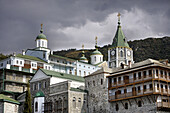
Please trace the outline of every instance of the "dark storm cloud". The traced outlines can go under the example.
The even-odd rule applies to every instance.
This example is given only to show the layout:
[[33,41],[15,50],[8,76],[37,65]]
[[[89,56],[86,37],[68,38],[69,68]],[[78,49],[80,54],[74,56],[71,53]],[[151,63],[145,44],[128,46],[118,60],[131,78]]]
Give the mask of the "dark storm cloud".
[[[116,29],[117,17],[112,20],[112,16],[116,16],[115,13],[120,12],[122,13],[122,17],[123,29],[128,38],[128,39],[132,40],[140,38],[146,38],[142,36],[148,36],[153,35],[157,36],[158,34],[169,35],[170,33],[170,25],[169,21],[170,15],[170,0],[0,0],[0,53],[9,53],[21,51],[22,49],[33,48],[35,47],[35,39],[39,32],[41,23],[45,24],[44,25],[44,33],[48,37],[49,43],[50,48],[54,50],[61,49],[80,48],[82,43],[85,43],[87,48],[91,48],[94,44],[94,40],[93,38],[97,35],[99,35],[99,44],[106,44],[111,43],[113,37]],[[109,26],[110,22],[114,23],[113,26]],[[112,15],[110,19],[108,15]]]

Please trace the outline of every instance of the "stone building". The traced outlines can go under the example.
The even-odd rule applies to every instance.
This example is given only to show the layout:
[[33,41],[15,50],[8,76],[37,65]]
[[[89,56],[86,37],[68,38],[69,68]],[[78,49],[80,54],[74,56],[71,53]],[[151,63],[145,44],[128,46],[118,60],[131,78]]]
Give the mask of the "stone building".
[[19,105],[20,103],[17,101],[13,99],[2,94],[0,94],[0,109],[1,113],[18,113]]
[[31,93],[33,100],[33,109],[34,113],[43,113],[41,112],[48,113],[74,113],[72,112],[77,113],[87,112],[86,101],[87,92],[85,91],[84,84],[84,78],[80,77],[81,76],[76,76],[63,73],[56,72],[43,69],[39,69],[31,80],[30,83]]
[[133,58],[133,52],[126,41],[120,26],[120,19],[119,19],[117,32],[113,40],[112,46],[113,48],[108,51],[109,63],[109,67],[105,67],[85,77],[85,88],[88,90],[87,101],[89,113],[147,113],[166,113],[170,112],[170,96],[169,98],[170,92],[170,65],[167,60],[160,61],[149,59],[136,63],[134,63]]

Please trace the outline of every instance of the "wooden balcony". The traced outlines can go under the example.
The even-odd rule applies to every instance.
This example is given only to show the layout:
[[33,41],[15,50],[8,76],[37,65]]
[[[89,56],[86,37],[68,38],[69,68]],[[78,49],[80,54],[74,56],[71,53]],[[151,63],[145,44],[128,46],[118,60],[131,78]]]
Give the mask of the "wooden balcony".
[[166,102],[157,102],[157,107],[168,108],[170,108],[170,103]]
[[149,94],[152,94],[153,93],[153,89],[149,89],[151,88],[147,89],[144,91],[143,90],[130,92],[122,94],[110,95],[109,97],[109,101],[113,101],[125,99],[131,98],[135,97],[142,96]]
[[111,88],[120,87],[127,85],[130,85],[143,82],[144,80],[144,82],[150,80],[152,80],[152,76],[147,75],[146,78],[140,77],[141,78],[137,77],[134,79],[135,78],[130,79],[126,80],[128,79],[124,80],[122,80],[115,83],[111,83],[109,87]]

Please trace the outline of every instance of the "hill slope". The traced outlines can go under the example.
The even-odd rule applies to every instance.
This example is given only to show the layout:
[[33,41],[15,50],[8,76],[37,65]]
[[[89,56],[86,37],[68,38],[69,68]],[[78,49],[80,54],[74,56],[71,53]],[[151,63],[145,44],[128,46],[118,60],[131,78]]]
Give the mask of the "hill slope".
[[[158,60],[161,59],[168,59],[170,62],[170,37],[165,37],[161,38],[149,38],[142,40],[138,40],[130,41],[128,42],[130,47],[133,49],[134,53],[134,58],[135,62],[137,62],[150,58]],[[75,59],[79,59],[81,56],[81,50],[71,49],[67,50],[57,51],[54,51],[54,54],[71,58]],[[99,48],[99,52],[100,50],[104,56],[104,60],[107,60],[107,56],[108,54],[107,52],[110,45],[106,45],[104,46]],[[85,54],[89,61],[90,61],[90,55],[94,49],[89,49],[91,50],[85,50]]]

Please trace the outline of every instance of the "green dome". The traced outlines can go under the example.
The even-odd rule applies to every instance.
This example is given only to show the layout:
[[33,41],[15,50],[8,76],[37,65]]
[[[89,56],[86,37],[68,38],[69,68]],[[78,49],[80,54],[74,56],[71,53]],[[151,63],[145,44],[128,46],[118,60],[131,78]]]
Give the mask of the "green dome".
[[41,91],[40,91],[36,93],[35,96],[36,97],[45,97],[44,93]]
[[47,39],[45,35],[42,33],[40,33],[37,37],[36,39]]
[[93,52],[92,55],[101,55],[103,54],[99,51],[97,50]]
[[83,56],[79,59],[82,60],[87,60],[87,58]]

